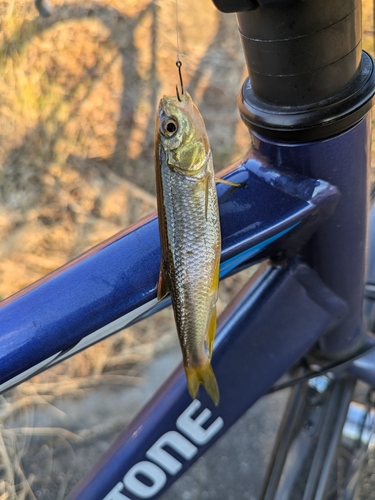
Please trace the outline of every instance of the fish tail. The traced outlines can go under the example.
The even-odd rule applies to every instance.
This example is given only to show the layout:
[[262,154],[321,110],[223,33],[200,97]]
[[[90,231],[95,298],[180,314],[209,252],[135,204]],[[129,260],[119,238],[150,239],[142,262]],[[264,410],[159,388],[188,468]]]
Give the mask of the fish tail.
[[203,365],[195,367],[185,367],[188,389],[190,394],[193,400],[196,396],[201,382],[203,385],[217,407],[219,400],[219,391],[217,381],[211,365],[208,359],[207,362]]

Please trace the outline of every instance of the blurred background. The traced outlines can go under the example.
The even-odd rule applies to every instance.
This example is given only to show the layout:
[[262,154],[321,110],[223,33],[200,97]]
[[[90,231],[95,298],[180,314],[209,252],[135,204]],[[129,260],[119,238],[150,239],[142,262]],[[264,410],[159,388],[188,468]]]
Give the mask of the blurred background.
[[[5,298],[65,263],[72,258],[155,210],[154,159],[154,119],[159,99],[165,94],[174,94],[178,80],[176,66],[176,6],[173,0],[54,1],[52,15],[46,19],[40,18],[31,0],[6,0],[0,2],[0,297]],[[166,364],[172,367],[178,360],[177,338],[171,314],[168,310],[95,346],[0,397],[0,500],[26,499],[61,500],[94,462],[144,402],[153,388],[140,389],[146,373],[157,381]],[[215,170],[219,171],[246,152],[249,145],[248,134],[238,115],[236,102],[238,90],[246,74],[234,15],[219,15],[210,0],[178,1],[178,27],[184,83],[204,117],[213,152]],[[364,48],[373,54],[374,42],[372,0],[363,0]],[[224,282],[220,287],[219,309],[239,290],[249,275],[249,271]]]

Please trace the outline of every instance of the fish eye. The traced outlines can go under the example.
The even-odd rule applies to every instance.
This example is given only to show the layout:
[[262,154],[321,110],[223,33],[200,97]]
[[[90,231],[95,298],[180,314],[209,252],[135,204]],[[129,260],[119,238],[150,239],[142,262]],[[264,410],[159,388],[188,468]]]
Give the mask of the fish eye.
[[172,137],[177,132],[178,126],[176,120],[172,119],[167,119],[162,122],[161,130],[162,128],[162,133],[168,137]]

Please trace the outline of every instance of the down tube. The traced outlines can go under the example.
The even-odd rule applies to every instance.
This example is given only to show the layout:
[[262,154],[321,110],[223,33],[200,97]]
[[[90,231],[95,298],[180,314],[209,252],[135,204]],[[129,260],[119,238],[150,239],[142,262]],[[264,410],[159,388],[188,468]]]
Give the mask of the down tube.
[[213,365],[220,389],[220,404],[216,407],[201,387],[197,400],[192,401],[187,392],[183,366],[178,367],[129,427],[123,432],[86,479],[69,495],[69,500],[134,500],[142,498],[157,498],[229,428],[259,398],[293,365],[342,314],[345,307],[342,301],[330,292],[320,280],[315,272],[306,265],[295,261],[289,268],[283,269],[268,267],[247,285],[220,318],[213,361]]

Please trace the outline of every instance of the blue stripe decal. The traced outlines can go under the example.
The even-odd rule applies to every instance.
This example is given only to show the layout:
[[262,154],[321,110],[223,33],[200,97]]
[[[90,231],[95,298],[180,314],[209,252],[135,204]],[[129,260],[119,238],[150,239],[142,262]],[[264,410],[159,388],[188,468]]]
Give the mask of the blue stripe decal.
[[298,221],[297,223],[264,241],[250,248],[226,261],[221,265],[220,270],[220,278],[222,278],[238,266],[262,250],[268,245],[284,235],[290,231],[300,223]]

